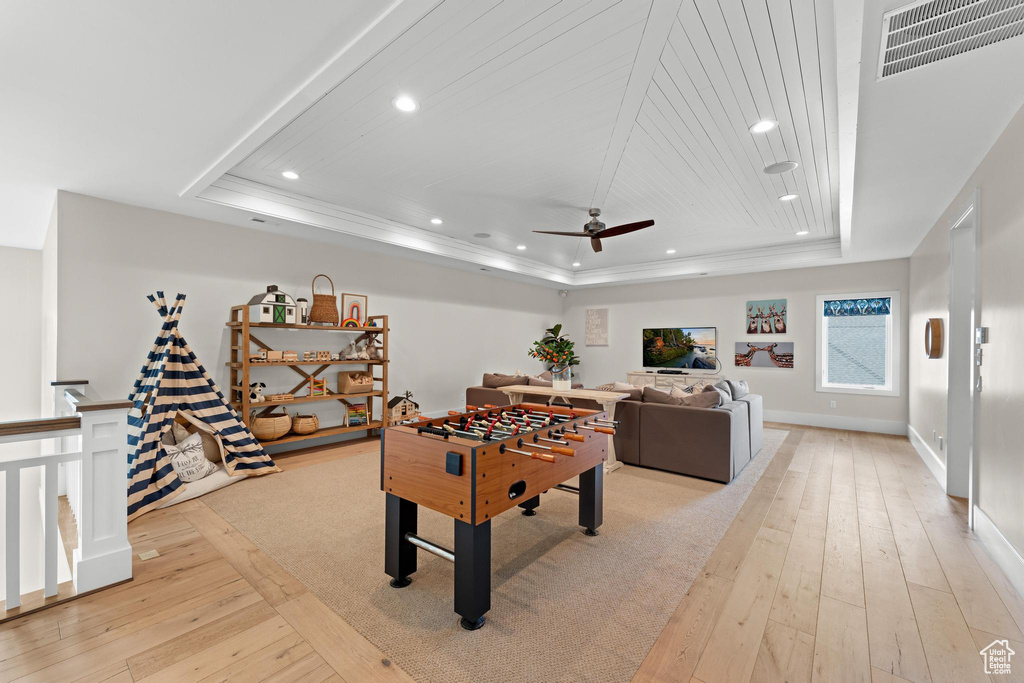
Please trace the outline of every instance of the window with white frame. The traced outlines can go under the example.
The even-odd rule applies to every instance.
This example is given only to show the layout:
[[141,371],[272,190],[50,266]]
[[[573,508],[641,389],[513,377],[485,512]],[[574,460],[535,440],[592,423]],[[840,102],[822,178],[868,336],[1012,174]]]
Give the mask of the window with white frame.
[[880,293],[818,296],[817,312],[817,391],[828,392],[891,395],[898,395],[899,369],[899,292],[882,292]]

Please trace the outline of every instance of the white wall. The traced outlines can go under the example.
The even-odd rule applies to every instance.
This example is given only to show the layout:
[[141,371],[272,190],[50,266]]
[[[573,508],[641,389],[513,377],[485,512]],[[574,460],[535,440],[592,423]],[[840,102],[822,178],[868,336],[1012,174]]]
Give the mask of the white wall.
[[0,247],[0,291],[4,292],[0,300],[0,374],[3,389],[0,393],[0,421],[39,417],[40,396],[41,294],[41,251],[35,250]]
[[[578,374],[587,386],[624,379],[627,371],[641,369],[641,330],[646,327],[709,326],[718,327],[718,343],[724,365],[721,376],[748,380],[754,392],[762,394],[770,418],[839,427],[905,433],[908,412],[906,363],[901,363],[900,394],[897,398],[816,392],[815,384],[815,319],[817,295],[897,290],[905,294],[908,288],[908,262],[904,259],[794,270],[689,279],[668,282],[574,290],[565,299],[564,319],[567,330],[577,342],[582,361]],[[788,333],[772,340],[794,342],[795,361],[793,370],[770,368],[736,368],[731,360],[735,342],[756,339],[745,334],[746,301],[785,297],[788,301]],[[586,308],[609,308],[609,347],[584,347],[584,313]],[[906,358],[905,315],[901,337],[901,358]],[[836,401],[836,409],[829,408],[829,401]]]
[[[931,316],[949,320],[949,228],[974,189],[980,189],[978,270],[980,274],[979,324],[990,328],[989,343],[984,346],[983,389],[978,397],[975,452],[977,461],[978,506],[1019,554],[1024,552],[1024,500],[1019,493],[1024,482],[1024,460],[1021,456],[1020,423],[1024,410],[1024,361],[1019,350],[1024,331],[1024,270],[1019,266],[1024,249],[1024,196],[1019,185],[1024,173],[1024,108],[1020,109],[967,182],[911,257],[911,333],[913,337],[909,423],[929,443],[932,428],[943,434],[946,428],[948,359],[925,360],[921,342],[924,322]],[[1024,576],[1024,568],[1018,564],[1012,576]]]
[[[188,295],[180,327],[186,340],[224,391],[227,386],[228,332],[225,326],[232,305],[241,305],[272,283],[294,296],[311,299],[310,282],[320,272],[331,275],[338,291],[367,294],[369,313],[390,315],[390,389],[395,395],[409,389],[425,411],[445,411],[463,404],[465,387],[479,383],[485,370],[539,367],[525,354],[532,340],[558,320],[562,304],[555,290],[335,245],[308,241],[62,192],[58,196],[60,236],[59,318],[57,368],[59,376],[88,379],[99,397],[126,397],[158,332],[161,320],[145,296],[161,288],[170,299],[179,291]],[[326,336],[343,333],[274,331],[259,336],[277,349],[316,350]],[[268,390],[290,390],[301,378],[286,368],[267,369]],[[303,412],[315,410],[325,424],[334,424],[341,413],[328,403],[302,404]],[[325,374],[334,386],[336,371]]]

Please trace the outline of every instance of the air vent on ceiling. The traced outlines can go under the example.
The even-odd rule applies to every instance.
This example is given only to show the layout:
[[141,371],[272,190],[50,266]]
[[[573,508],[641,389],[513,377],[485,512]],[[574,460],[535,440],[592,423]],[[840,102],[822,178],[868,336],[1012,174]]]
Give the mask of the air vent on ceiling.
[[883,28],[878,71],[879,80],[1020,35],[1024,32],[1024,0],[921,0],[903,8],[886,13],[883,18]]

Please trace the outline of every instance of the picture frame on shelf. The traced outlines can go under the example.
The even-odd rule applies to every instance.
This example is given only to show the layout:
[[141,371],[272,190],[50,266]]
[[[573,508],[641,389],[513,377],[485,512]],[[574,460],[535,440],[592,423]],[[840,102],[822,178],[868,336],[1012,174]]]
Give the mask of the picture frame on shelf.
[[347,293],[343,293],[341,306],[342,316],[341,326],[346,327],[361,327],[366,325],[367,319],[367,306],[368,298],[366,295]]

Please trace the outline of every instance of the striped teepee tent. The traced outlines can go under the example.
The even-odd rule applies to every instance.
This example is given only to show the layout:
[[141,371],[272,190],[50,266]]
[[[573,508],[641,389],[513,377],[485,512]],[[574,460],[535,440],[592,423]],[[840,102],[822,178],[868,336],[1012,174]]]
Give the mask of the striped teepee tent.
[[162,446],[162,438],[171,428],[178,414],[197,427],[217,437],[223,448],[223,463],[228,473],[233,476],[256,475],[280,471],[239,417],[180,334],[178,326],[186,295],[178,294],[173,306],[168,310],[163,292],[148,297],[165,321],[129,398],[133,403],[128,419],[129,470],[128,493],[128,519],[132,520],[180,493],[182,482],[178,479]]

